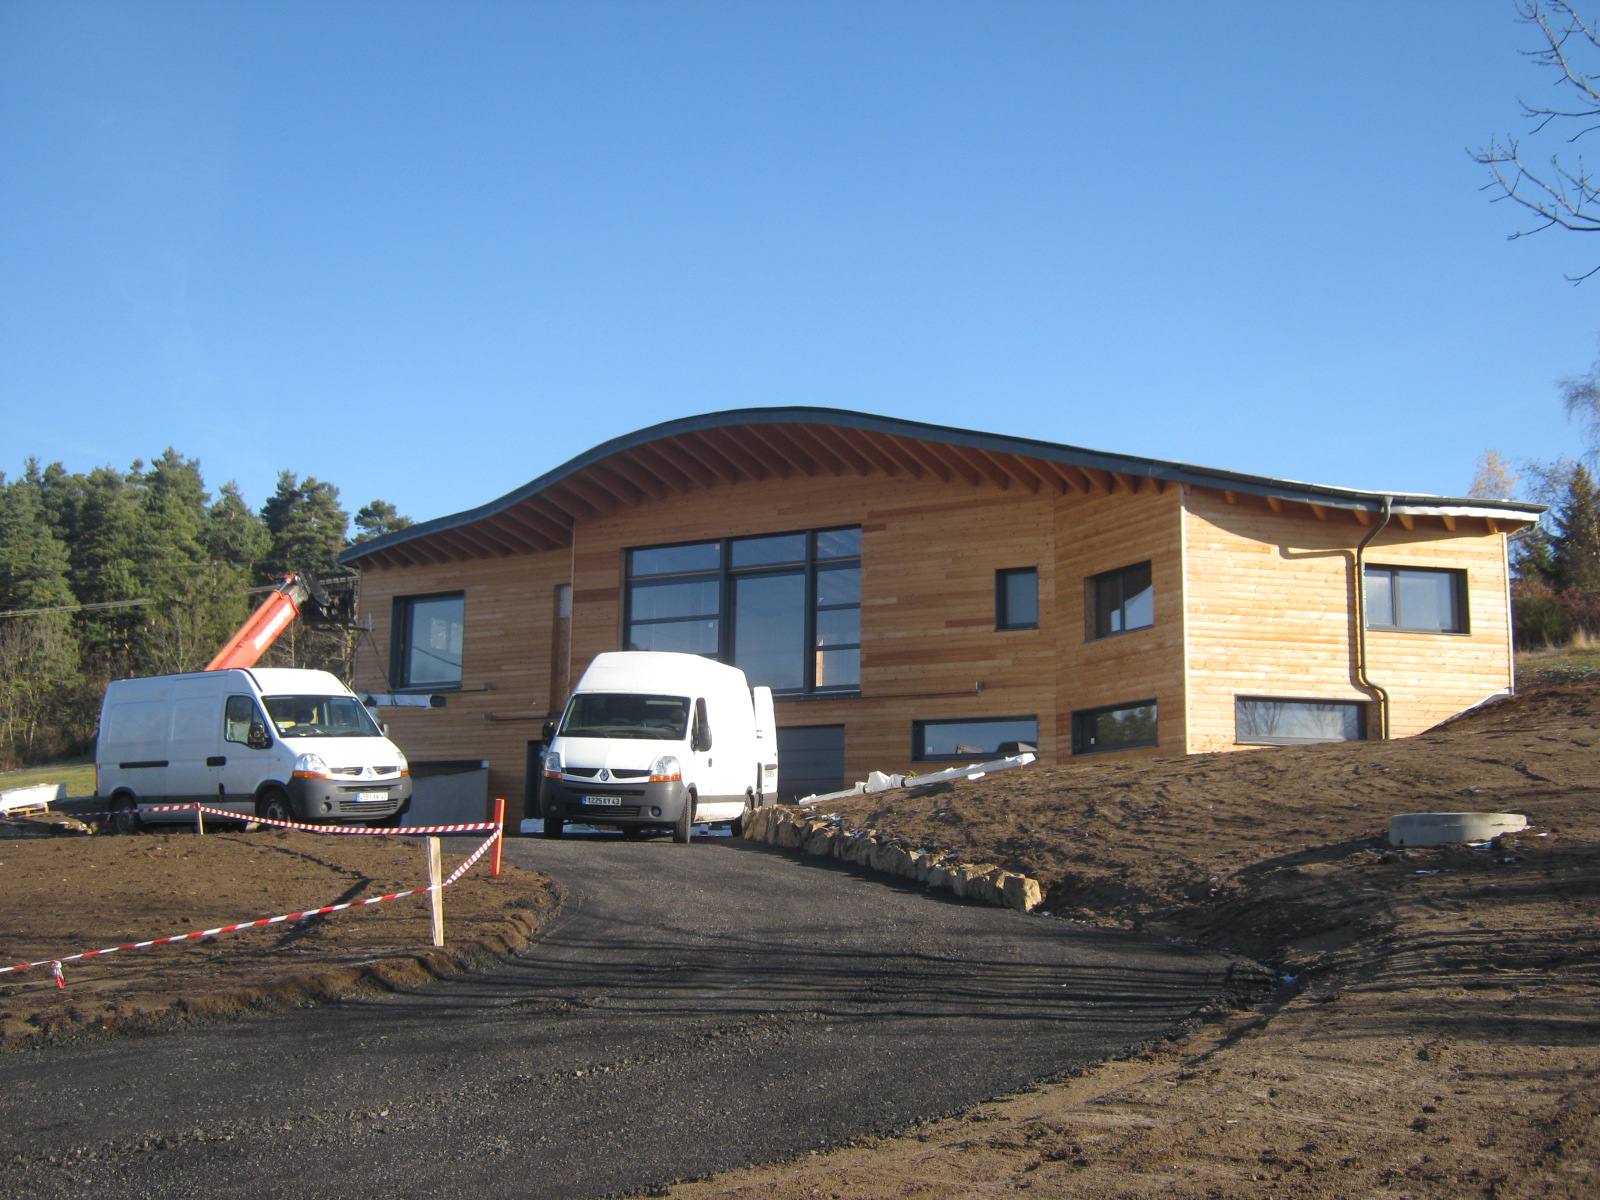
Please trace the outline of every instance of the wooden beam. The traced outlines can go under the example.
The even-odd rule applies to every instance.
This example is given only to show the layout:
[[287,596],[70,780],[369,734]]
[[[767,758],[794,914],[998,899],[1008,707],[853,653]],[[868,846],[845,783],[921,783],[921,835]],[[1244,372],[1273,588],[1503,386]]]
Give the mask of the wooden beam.
[[871,476],[875,469],[873,463],[859,451],[839,429],[826,425],[805,426],[804,432],[824,446],[837,458],[846,464],[856,474],[863,477]]
[[[929,465],[914,452],[907,443],[896,437],[860,431],[860,436],[877,447],[881,454],[914,478],[921,479],[929,469]],[[941,479],[948,482],[948,475],[944,474]]]
[[700,487],[709,487],[723,481],[719,475],[676,440],[664,439],[650,444],[650,449]]
[[741,431],[733,429],[709,429],[700,432],[709,440],[730,460],[746,471],[752,472],[758,480],[778,475],[777,467],[766,461],[766,456],[757,448],[752,448],[748,441],[738,436]]
[[646,499],[660,499],[663,493],[647,488],[633,477],[626,474],[612,461],[608,459],[591,464],[581,472],[619,500],[621,507],[636,507],[642,505]]
[[501,515],[543,541],[545,550],[567,544],[570,540],[570,526],[555,522],[552,518],[529,507],[524,507],[516,510],[508,510]]
[[635,470],[646,474],[659,483],[664,492],[686,494],[692,490],[692,480],[657,456],[647,455],[647,446],[639,446],[617,452],[613,457],[626,462]]
[[932,456],[946,465],[954,477],[958,477],[972,486],[977,486],[983,477],[973,465],[954,453],[951,448],[942,443],[926,442],[923,447]]
[[1448,531],[1455,532],[1457,528],[1457,520],[1455,516],[1451,514],[1440,514],[1443,522]]
[[1054,492],[1059,495],[1072,491],[1078,491],[1081,487],[1080,483],[1068,474],[1068,469],[1063,465],[1047,459],[1034,459],[1032,463],[1046,480]]
[[699,431],[678,434],[678,441],[685,451],[709,468],[717,478],[728,483],[737,483],[748,479],[753,480],[758,478],[751,468],[735,460]]
[[875,470],[892,477],[901,474],[901,464],[881,448],[870,435],[858,430],[841,427],[832,427],[832,432],[849,444],[854,451],[868,461]]
[[1227,503],[1231,505],[1237,505],[1239,502],[1236,493],[1230,490],[1224,489],[1223,495]]
[[1001,455],[983,449],[980,453],[1013,480],[1021,484],[1034,494],[1038,493],[1044,482],[1037,472],[1031,469],[1020,456],[1010,455]]
[[1284,510],[1283,502],[1277,496],[1268,495],[1266,498],[1269,508],[1275,513],[1281,514]]
[[759,445],[777,466],[780,475],[786,479],[798,474],[809,478],[828,473],[797,441],[786,427],[768,427],[752,425],[744,427],[742,432]]
[[1372,522],[1372,515],[1368,510],[1357,508],[1351,511],[1357,523],[1363,526],[1370,526]]
[[1493,518],[1484,518],[1488,533],[1495,534],[1500,532],[1499,524],[1497,520]]
[[847,468],[862,474],[866,473],[846,462],[836,448],[822,438],[816,428],[799,424],[788,427],[791,439],[817,462],[821,470],[834,477],[842,476]]
[[947,443],[942,448],[964,461],[976,470],[981,478],[985,478],[1003,490],[1009,489],[1013,479],[1008,473],[986,459],[981,452],[973,451],[961,446]]
[[1307,506],[1319,521],[1327,521],[1327,511],[1324,506],[1308,502]]
[[1400,513],[1395,515],[1401,524],[1406,530],[1411,531],[1415,529],[1415,518],[1410,514]]

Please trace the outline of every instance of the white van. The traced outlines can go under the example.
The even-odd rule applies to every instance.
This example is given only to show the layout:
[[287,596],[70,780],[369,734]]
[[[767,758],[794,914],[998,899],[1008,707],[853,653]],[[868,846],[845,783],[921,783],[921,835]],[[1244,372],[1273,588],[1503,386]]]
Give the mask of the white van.
[[367,823],[398,819],[408,808],[412,787],[408,762],[354,695],[331,673],[305,669],[249,668],[119,680],[109,684],[102,707],[96,745],[96,796],[108,798],[119,828],[135,829],[140,821],[193,821],[192,811],[150,813],[153,806],[201,802],[248,816],[304,822]]
[[545,837],[560,837],[567,822],[620,827],[626,835],[637,836],[652,829],[671,830],[675,841],[687,843],[694,823],[732,822],[737,837],[749,810],[778,803],[778,757],[772,695],[769,687],[750,688],[742,670],[696,655],[666,652],[610,652],[598,655],[583,674],[558,723],[548,728],[538,803]]

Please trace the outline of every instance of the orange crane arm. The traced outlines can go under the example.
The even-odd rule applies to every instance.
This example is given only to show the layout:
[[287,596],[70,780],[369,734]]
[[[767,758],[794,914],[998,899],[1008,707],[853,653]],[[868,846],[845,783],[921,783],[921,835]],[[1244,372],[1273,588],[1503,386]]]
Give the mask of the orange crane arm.
[[209,671],[251,667],[288,625],[299,616],[300,608],[312,594],[312,588],[296,574],[290,574],[267,598],[244,624],[226,643],[205,669]]

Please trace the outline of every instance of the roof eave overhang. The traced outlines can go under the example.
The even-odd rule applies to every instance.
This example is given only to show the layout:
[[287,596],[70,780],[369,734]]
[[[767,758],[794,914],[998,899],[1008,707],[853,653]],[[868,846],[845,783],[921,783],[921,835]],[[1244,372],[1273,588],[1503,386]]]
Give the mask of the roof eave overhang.
[[[794,443],[795,453],[816,461],[835,452],[858,470],[873,468],[872,438],[889,439],[903,452],[905,443],[923,443],[972,466],[971,479],[1004,478],[1006,461],[1031,460],[1083,473],[1085,477],[1186,485],[1285,503],[1380,514],[1386,501],[1395,515],[1483,519],[1513,527],[1536,522],[1544,507],[1519,502],[1371,492],[1323,486],[883,416],[825,408],[787,407],[734,410],[679,418],[606,441],[501,497],[475,508],[421,523],[348,549],[339,559],[348,566],[398,565],[551,549],[571,544],[571,530],[586,512],[597,511],[623,487],[635,492],[634,500],[652,493],[649,487],[624,482],[604,464],[616,458],[637,466],[647,456],[657,491],[706,484],[694,475],[695,466],[705,467],[712,482],[759,476],[762,464],[741,466],[725,442],[732,430],[749,430],[755,438],[774,438],[760,427],[801,426],[811,430],[804,446]],[[707,462],[687,465],[672,443],[692,439]],[[927,465],[935,468],[940,455],[931,454]],[[883,460],[893,469],[893,455]]]

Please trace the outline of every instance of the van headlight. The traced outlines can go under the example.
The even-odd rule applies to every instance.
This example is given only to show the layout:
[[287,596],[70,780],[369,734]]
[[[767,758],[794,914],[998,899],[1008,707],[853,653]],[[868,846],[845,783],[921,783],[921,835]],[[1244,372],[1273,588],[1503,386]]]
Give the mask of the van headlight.
[[295,762],[293,773],[295,777],[322,779],[330,779],[330,773],[327,765],[320,755],[313,753],[303,753],[298,756]]
[[553,750],[546,753],[544,760],[543,773],[545,778],[559,779],[562,773],[563,766],[561,757],[559,752]]
[[676,756],[668,754],[660,756],[652,766],[649,782],[656,783],[681,782],[681,764]]

